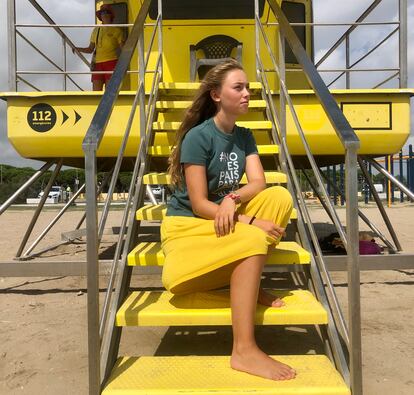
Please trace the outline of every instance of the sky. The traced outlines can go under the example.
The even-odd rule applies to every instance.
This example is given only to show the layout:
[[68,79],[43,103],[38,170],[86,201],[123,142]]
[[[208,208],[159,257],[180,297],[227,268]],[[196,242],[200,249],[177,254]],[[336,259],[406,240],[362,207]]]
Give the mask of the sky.
[[[94,24],[94,0],[36,0],[58,24]],[[353,22],[374,0],[314,0],[314,21],[332,23]],[[396,26],[362,26],[351,34],[351,63],[357,59],[383,39]],[[8,164],[16,166],[30,166],[38,169],[43,163],[21,158],[7,140],[6,103],[0,100],[0,164]],[[21,28],[30,39],[59,65],[62,60],[62,49],[61,40],[58,35],[49,29],[39,28]],[[362,68],[391,68],[398,67],[398,34],[356,67]],[[0,0],[0,53],[4,55],[0,59],[0,92],[8,90],[7,33],[7,0]],[[319,27],[314,30],[315,58],[317,61],[345,31],[347,27]],[[18,38],[18,69],[53,70],[52,66],[44,61],[30,46]],[[384,0],[365,21],[397,21],[398,0]],[[414,87],[414,29],[410,29],[414,21],[414,1],[409,0],[408,19],[408,53],[409,87]],[[16,0],[17,23],[46,23],[27,0]],[[393,73],[360,72],[353,75],[352,82],[354,88],[371,88]],[[50,77],[26,76],[33,84],[42,90],[62,90],[62,77]],[[65,29],[75,44],[79,46],[87,46],[91,29]],[[345,68],[343,44],[320,68]],[[84,70],[84,65],[68,50],[68,70]],[[90,89],[89,76],[74,77],[84,89]],[[398,80],[394,79],[383,86],[385,88],[398,88]],[[333,74],[321,73],[326,82],[330,82],[336,75]],[[331,88],[343,88],[345,83],[343,77]],[[414,144],[414,130],[413,126],[408,143]],[[21,84],[18,89],[30,92],[31,88]],[[414,105],[410,114],[414,115]]]

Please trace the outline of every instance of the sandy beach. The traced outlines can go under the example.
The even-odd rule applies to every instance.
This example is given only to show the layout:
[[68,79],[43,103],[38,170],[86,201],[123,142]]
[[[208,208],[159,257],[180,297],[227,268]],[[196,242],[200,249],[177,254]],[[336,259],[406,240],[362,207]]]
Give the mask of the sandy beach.
[[[40,394],[44,395],[87,394],[87,350],[86,277],[18,278],[0,278],[0,334],[1,338],[0,355],[0,394]],[[361,272],[362,323],[364,394],[369,395],[385,394],[402,395],[414,394],[414,286],[414,269]],[[172,355],[177,353],[229,355],[231,346],[231,328],[211,327],[199,328],[150,328],[127,328],[122,335],[120,355]],[[313,327],[292,327],[262,327],[256,330],[260,345],[270,354],[290,354],[323,353],[323,347]],[[0,216],[0,261],[11,261],[31,217],[31,211],[12,209]],[[404,250],[414,252],[413,233],[414,205],[405,204],[392,207],[387,210],[400,238]],[[83,213],[78,210],[72,210],[56,225],[43,242],[42,246],[59,242],[62,232],[72,230]],[[41,259],[52,260],[78,260],[83,258],[85,253],[85,243],[80,241],[73,245],[60,247],[45,254]],[[347,315],[347,281],[345,272],[333,272],[332,276],[343,311]],[[132,287],[161,287],[159,276],[133,276]],[[289,282],[285,274],[266,276],[266,285],[281,287],[288,286]],[[42,214],[31,241],[58,211],[51,209]],[[371,206],[362,210],[385,232],[385,228],[377,210]],[[314,207],[311,212],[314,221],[323,224],[329,221],[321,209]],[[110,217],[107,226],[118,225],[123,212],[115,210]],[[102,249],[110,249],[114,241],[114,236],[107,236]],[[103,299],[107,278],[101,277],[101,297]],[[345,209],[338,209],[341,218],[345,218]]]

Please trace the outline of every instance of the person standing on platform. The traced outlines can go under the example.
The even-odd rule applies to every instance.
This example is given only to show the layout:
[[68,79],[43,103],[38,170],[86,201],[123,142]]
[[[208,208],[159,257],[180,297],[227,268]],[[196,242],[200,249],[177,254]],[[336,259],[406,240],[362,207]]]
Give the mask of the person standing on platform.
[[[91,35],[89,47],[75,47],[81,53],[94,53],[91,64],[91,71],[107,71],[107,73],[92,74],[92,80],[93,90],[96,91],[102,90],[104,85],[107,86],[117,62],[122,47],[124,43],[124,34],[121,28],[109,26],[104,26],[100,27],[95,27]],[[101,21],[103,25],[108,25],[114,22],[115,14],[111,6],[104,3],[96,13],[97,18]]]

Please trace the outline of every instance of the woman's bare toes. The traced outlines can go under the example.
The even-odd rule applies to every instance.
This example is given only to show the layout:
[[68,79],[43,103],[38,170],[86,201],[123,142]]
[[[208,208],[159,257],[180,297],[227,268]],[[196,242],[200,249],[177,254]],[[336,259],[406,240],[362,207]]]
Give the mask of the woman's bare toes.
[[281,299],[270,293],[262,289],[259,290],[258,299],[258,303],[267,306],[278,308],[285,306],[285,302]]
[[231,359],[231,366],[233,369],[245,372],[254,375],[273,380],[289,380],[295,378],[296,374],[295,370],[290,367],[289,366],[271,358],[256,347],[245,350],[242,352],[233,351]]

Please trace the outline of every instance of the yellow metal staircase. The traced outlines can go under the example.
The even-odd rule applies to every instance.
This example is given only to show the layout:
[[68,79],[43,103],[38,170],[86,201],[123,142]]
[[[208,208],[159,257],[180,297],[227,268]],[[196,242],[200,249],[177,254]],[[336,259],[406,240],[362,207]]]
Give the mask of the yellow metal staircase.
[[[103,395],[136,394],[220,394],[227,395],[244,393],[290,395],[322,394],[331,395],[350,394],[349,389],[330,358],[324,355],[275,356],[280,360],[295,368],[298,376],[293,380],[275,382],[232,370],[229,363],[230,356],[192,356],[126,356],[118,359],[104,385]],[[130,292],[124,301],[119,301],[119,308],[115,317],[116,327],[136,326],[192,326],[231,325],[229,290],[220,290],[176,296],[164,291],[143,290]],[[181,111],[189,105],[191,96],[198,87],[198,83],[160,83],[157,105],[158,119],[153,124],[154,137],[148,148],[148,167],[151,171],[144,176],[142,188],[149,184],[169,185],[169,177],[166,173],[166,158],[169,154],[174,141],[174,135],[180,124]],[[322,328],[328,325],[330,315],[311,291],[302,286],[291,290],[268,290],[276,295],[283,297],[286,306],[275,308],[258,305],[256,316],[256,325],[316,325]],[[265,117],[266,102],[260,98],[261,87],[260,83],[251,83],[250,87],[252,94],[251,109],[255,111],[251,119],[244,119],[239,124],[252,129],[258,141],[259,154],[276,160],[266,162],[266,180],[269,185],[287,183],[287,177],[277,169],[278,146],[274,144],[261,144],[263,137],[258,137],[263,132],[270,138],[271,123]],[[295,266],[308,276],[312,256],[295,240],[282,242],[270,252],[266,268]],[[164,261],[158,233],[155,233],[152,241],[141,241],[128,253],[127,270],[131,271],[133,266],[162,266]],[[142,221],[162,221],[167,207],[163,204],[143,205],[143,193],[142,200],[136,215],[138,234]],[[295,209],[291,217],[291,226],[296,226],[297,214]],[[130,355],[139,354],[139,350],[131,350]],[[163,166],[163,172],[153,172],[151,168],[158,170]],[[185,350],[185,354],[191,354],[191,350]],[[193,257],[197,260],[197,250]],[[268,163],[274,163],[270,169]]]

